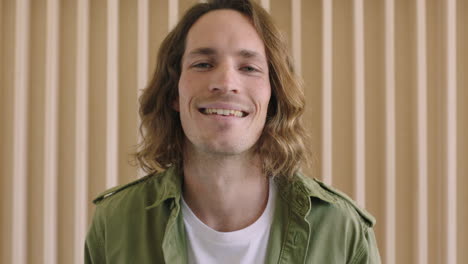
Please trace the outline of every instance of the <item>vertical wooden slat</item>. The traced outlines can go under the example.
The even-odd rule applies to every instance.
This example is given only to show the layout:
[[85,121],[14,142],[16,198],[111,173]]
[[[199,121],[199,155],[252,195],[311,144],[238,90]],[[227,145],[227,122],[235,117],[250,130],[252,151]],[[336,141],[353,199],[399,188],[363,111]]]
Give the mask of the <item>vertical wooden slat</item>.
[[422,264],[428,263],[428,175],[428,141],[427,129],[428,125],[427,118],[427,66],[426,22],[426,0],[417,0],[416,7],[417,39],[417,85],[418,101],[417,108],[418,124],[417,129],[418,139],[418,171],[417,184],[418,188],[417,195],[417,204],[418,212],[416,222],[415,236],[417,237],[417,263]]
[[169,13],[168,20],[169,31],[173,29],[177,23],[179,14],[179,0],[171,0],[169,1],[168,10],[169,8],[168,13]]
[[107,96],[107,123],[106,168],[106,187],[109,188],[116,186],[118,183],[118,133],[119,126],[118,121],[119,105],[118,107],[119,97],[119,85],[118,81],[119,55],[119,2],[116,0],[108,0],[107,3]]
[[386,111],[385,115],[386,125],[386,172],[385,179],[386,189],[385,203],[386,211],[385,236],[386,238],[384,262],[388,264],[394,264],[396,251],[395,249],[396,243],[395,239],[396,227],[396,210],[395,206],[396,196],[396,150],[395,144],[396,140],[395,109],[395,37],[394,0],[385,0],[385,64],[386,71],[385,75],[386,91]]
[[47,0],[47,7],[46,68],[45,126],[45,151],[44,155],[45,159],[44,174],[45,179],[44,184],[44,263],[49,263],[53,264],[57,263],[57,244],[58,234],[57,230],[58,204],[57,200],[58,186],[58,127],[58,78],[59,62],[58,58],[59,50],[59,3],[57,0]]
[[292,54],[293,56],[295,69],[298,76],[302,76],[302,49],[301,45],[302,41],[301,36],[301,0],[292,0],[292,9],[291,7],[292,15]]
[[[138,53],[137,72],[138,76],[137,83],[137,98],[140,98],[142,90],[144,89],[148,81],[148,72],[149,66],[148,62],[149,54],[149,9],[150,9],[148,0],[139,0],[138,3],[138,45]],[[142,139],[139,133],[139,129],[141,122],[139,115],[137,115],[137,126],[138,142],[141,142]],[[144,176],[144,172],[140,167],[137,172],[139,178],[140,177]]]
[[356,200],[361,206],[365,207],[365,188],[366,184],[365,179],[366,174],[365,167],[365,98],[365,92],[364,53],[364,7],[363,0],[354,0],[353,12],[354,12],[354,73],[355,99],[355,176],[354,189]]
[[15,61],[14,82],[13,137],[13,203],[12,222],[13,226],[12,231],[12,263],[19,264],[26,264],[28,254],[27,243],[27,157],[28,107],[29,56],[29,24],[30,4],[28,0],[19,0],[16,2],[15,23]]
[[89,130],[88,117],[89,113],[88,109],[89,77],[88,66],[89,68],[89,22],[90,16],[89,11],[89,0],[82,0],[77,2],[77,25],[76,82],[76,139],[75,148],[76,152],[75,157],[75,220],[75,225],[74,236],[75,240],[74,249],[74,264],[83,263],[83,249],[85,236],[87,228],[88,214],[87,205],[88,207],[88,177],[89,167],[88,156],[89,152],[88,147]]
[[446,249],[447,249],[445,262],[448,264],[457,264],[457,173],[457,47],[456,22],[457,24],[456,0],[446,0],[446,31],[447,35],[446,40],[446,53],[447,63],[446,68],[447,102],[446,100],[447,108],[446,140],[447,151],[446,162],[447,160],[446,175],[446,206],[447,210],[446,219]]
[[266,11],[270,13],[270,0],[261,0],[261,5]]
[[333,106],[332,97],[333,67],[332,63],[333,59],[333,53],[332,55],[333,45],[332,4],[333,0],[322,0],[323,12],[323,53],[322,57],[323,87],[323,126],[322,159],[322,170],[323,168],[322,176],[325,183],[332,184],[332,129],[332,116],[333,118],[332,112]]

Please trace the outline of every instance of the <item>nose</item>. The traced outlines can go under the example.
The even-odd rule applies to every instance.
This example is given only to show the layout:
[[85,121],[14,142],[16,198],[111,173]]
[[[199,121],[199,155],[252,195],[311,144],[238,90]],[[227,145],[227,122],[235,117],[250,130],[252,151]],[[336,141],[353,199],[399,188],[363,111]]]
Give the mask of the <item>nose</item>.
[[234,93],[238,93],[237,80],[236,72],[233,66],[226,64],[222,64],[224,65],[220,65],[213,70],[212,78],[210,84],[210,92],[228,93],[230,92]]

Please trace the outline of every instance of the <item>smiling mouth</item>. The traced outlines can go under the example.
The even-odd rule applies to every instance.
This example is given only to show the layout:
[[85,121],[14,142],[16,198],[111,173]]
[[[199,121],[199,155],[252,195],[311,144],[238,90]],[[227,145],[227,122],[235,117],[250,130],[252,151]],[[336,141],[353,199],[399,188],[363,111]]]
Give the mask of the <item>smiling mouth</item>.
[[227,116],[240,117],[244,117],[248,115],[248,113],[241,111],[237,110],[225,109],[205,108],[200,108],[199,110],[202,114],[209,115],[216,115]]

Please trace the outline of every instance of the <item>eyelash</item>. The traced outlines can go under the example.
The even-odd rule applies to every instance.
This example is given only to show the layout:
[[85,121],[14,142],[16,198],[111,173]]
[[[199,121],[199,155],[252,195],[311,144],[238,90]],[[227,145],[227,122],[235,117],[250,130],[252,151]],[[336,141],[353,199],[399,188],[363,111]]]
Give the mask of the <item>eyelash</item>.
[[[203,66],[209,65],[211,66],[211,64],[209,63],[197,63],[199,64],[194,64],[193,67],[195,68],[199,68],[206,69],[208,68]],[[248,68],[250,69],[246,71],[248,72],[259,72],[259,70],[254,67],[250,66],[245,66],[241,68]]]
[[193,67],[198,68],[207,68],[205,67],[201,67],[201,65],[208,65],[212,66],[208,63],[199,63],[194,65],[193,66]]

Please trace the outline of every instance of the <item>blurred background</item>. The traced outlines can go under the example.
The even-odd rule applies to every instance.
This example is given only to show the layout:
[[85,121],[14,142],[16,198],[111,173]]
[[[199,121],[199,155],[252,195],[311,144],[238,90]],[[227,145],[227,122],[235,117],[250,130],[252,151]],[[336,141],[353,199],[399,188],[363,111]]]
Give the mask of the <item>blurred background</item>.
[[[457,264],[468,263],[468,78],[468,0],[258,0],[273,16],[288,42],[298,72],[304,80],[307,105],[304,120],[313,137],[312,148],[316,155],[314,167],[305,169],[309,175],[323,180],[348,194],[377,218],[375,229],[383,264]],[[94,209],[90,200],[105,189],[137,179],[143,174],[127,163],[138,141],[138,96],[152,75],[159,44],[184,11],[197,1],[175,0],[0,0],[0,235],[0,263],[82,263],[83,243]]]

